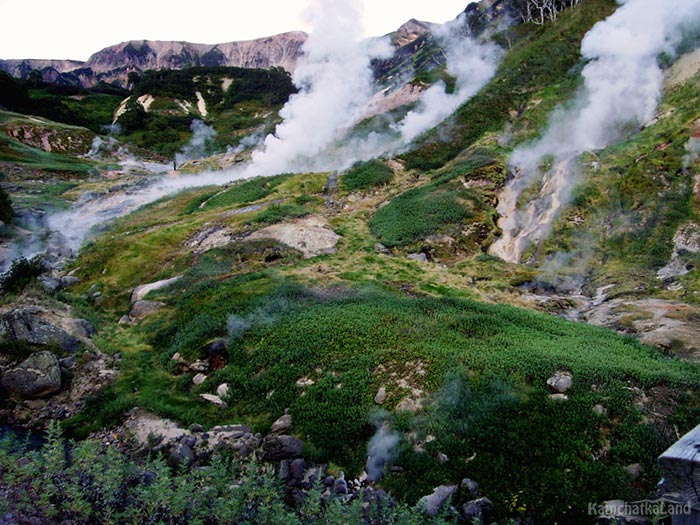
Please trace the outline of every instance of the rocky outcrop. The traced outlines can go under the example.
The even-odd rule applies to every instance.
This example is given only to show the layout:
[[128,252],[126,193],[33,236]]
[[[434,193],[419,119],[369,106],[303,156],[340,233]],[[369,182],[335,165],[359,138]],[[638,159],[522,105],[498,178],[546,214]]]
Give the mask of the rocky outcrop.
[[131,298],[131,302],[135,303],[142,300],[151,292],[160,290],[174,284],[182,278],[182,276],[177,276],[170,279],[160,281],[143,285],[136,287],[132,293]]
[[53,353],[44,351],[32,355],[17,366],[4,373],[1,381],[3,388],[13,395],[22,398],[41,398],[59,391],[61,387],[61,371],[58,358]]
[[261,229],[250,236],[248,240],[272,239],[280,242],[303,253],[305,258],[310,258],[324,254],[335,253],[335,247],[341,238],[329,226],[325,218],[318,216],[314,216],[296,220],[289,223],[277,224]]
[[56,346],[67,352],[74,352],[79,348],[80,342],[77,338],[67,332],[62,328],[45,320],[41,315],[47,313],[36,307],[27,307],[12,310],[0,318],[0,340],[21,341],[31,345],[43,347],[48,346]]
[[419,500],[418,505],[428,516],[436,516],[441,509],[451,500],[453,495],[457,492],[457,487],[453,485],[449,486],[440,486],[435,488],[432,494],[423,497]]

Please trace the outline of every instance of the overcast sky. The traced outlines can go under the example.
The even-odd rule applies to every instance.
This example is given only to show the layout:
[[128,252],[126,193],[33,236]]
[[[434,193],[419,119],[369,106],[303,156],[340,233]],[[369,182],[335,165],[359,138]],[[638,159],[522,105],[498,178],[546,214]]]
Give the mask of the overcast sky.
[[[68,59],[85,60],[93,53],[105,47],[127,40],[179,40],[209,44],[256,38],[298,29],[307,30],[302,14],[311,0],[122,0],[118,1],[70,0],[0,0],[0,59],[21,58]],[[411,18],[440,23],[453,19],[466,7],[470,0],[363,0],[365,7],[364,27],[366,36],[382,35],[392,31]]]

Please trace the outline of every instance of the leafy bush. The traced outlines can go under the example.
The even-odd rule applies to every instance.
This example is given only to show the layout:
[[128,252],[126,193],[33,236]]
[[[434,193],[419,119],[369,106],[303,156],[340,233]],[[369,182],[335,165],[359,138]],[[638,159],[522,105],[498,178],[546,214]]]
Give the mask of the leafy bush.
[[44,260],[40,257],[35,257],[29,260],[25,258],[20,258],[15,260],[8,271],[0,277],[0,288],[4,293],[13,294],[17,294],[22,292],[26,286],[30,284],[34,279],[42,274],[44,270]]
[[0,186],[0,222],[8,224],[13,220],[14,216],[14,212],[9,194],[2,188]]
[[446,523],[440,518],[427,517],[418,510],[395,504],[364,507],[362,497],[349,502],[332,497],[322,505],[320,487],[312,487],[305,502],[298,509],[286,505],[284,488],[269,466],[236,462],[220,457],[207,468],[173,472],[162,459],[137,461],[110,447],[103,447],[99,441],[87,440],[80,443],[68,443],[61,439],[57,424],[49,428],[47,444],[38,451],[29,451],[7,440],[0,441],[0,489],[3,494],[0,510],[5,518],[46,522],[70,522],[76,525],[126,524],[143,525],[158,523],[181,525],[196,523],[214,525],[235,523],[305,525],[320,523],[335,525],[363,522],[379,524],[386,523],[439,524]]
[[369,223],[372,233],[379,238],[382,243],[389,247],[410,245],[440,231],[457,224],[474,215],[474,210],[480,207],[478,198],[460,184],[449,183],[445,184],[440,180],[425,186],[407,191],[395,198],[387,205],[378,210]]
[[341,183],[344,189],[349,191],[354,190],[365,190],[388,184],[393,178],[393,170],[384,163],[378,160],[372,160],[367,162],[359,162],[354,164],[350,170],[341,177]]
[[273,204],[257,215],[251,220],[251,223],[258,224],[271,224],[281,222],[290,219],[303,217],[309,214],[308,210],[302,206],[294,204]]

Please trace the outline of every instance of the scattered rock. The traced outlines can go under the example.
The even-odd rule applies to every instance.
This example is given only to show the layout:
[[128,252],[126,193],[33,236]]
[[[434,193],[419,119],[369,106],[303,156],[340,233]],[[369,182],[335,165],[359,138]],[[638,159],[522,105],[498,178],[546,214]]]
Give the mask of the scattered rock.
[[292,416],[286,413],[274,422],[271,428],[271,434],[276,435],[282,435],[287,433],[291,430],[292,426]]
[[549,399],[556,402],[564,402],[569,400],[569,397],[565,394],[560,394],[553,394],[549,396]]
[[474,498],[478,498],[480,489],[479,485],[476,481],[466,478],[462,480],[460,485],[462,490],[466,491],[470,497]]
[[335,494],[340,496],[348,494],[348,487],[347,483],[345,479],[345,473],[341,471],[339,478],[334,481],[333,490]]
[[296,381],[296,386],[300,388],[304,388],[309,387],[314,385],[315,383],[313,380],[307,377],[303,377]]
[[61,375],[60,364],[57,357],[52,352],[39,352],[32,355],[15,368],[11,369],[3,374],[1,384],[6,390],[14,395],[27,398],[37,398],[44,397],[59,391],[61,387]]
[[411,260],[422,263],[426,263],[428,262],[428,258],[426,254],[422,253],[417,253],[415,254],[410,254],[406,257],[410,260]]
[[61,277],[60,282],[60,287],[65,288],[67,288],[80,282],[80,279],[75,276],[69,275],[67,276]]
[[95,327],[91,323],[84,319],[71,319],[67,321],[68,331],[73,335],[84,338],[90,338],[97,333]]
[[463,516],[467,523],[472,524],[478,523],[479,524],[491,523],[489,519],[494,511],[493,503],[487,498],[482,498],[465,503],[462,510]]
[[219,385],[216,391],[217,396],[218,396],[223,399],[227,397],[228,396],[230,392],[230,388],[229,384],[225,383],[220,385]]
[[430,516],[436,516],[443,506],[450,501],[457,489],[455,485],[447,486],[443,485],[434,489],[432,494],[422,497],[419,501],[417,506],[426,514]]
[[38,278],[38,281],[45,291],[50,292],[48,293],[53,293],[57,291],[61,288],[61,280],[44,275]]
[[379,405],[383,405],[386,400],[387,394],[385,387],[381,387],[377,393],[374,399],[374,402]]
[[569,371],[560,371],[555,372],[555,375],[547,380],[547,383],[552,389],[561,394],[563,394],[570,390],[573,385],[573,376]]
[[375,252],[376,252],[383,255],[391,255],[391,250],[387,248],[387,247],[380,243],[376,243],[374,247]]
[[603,416],[607,414],[607,410],[603,405],[599,404],[598,404],[593,407],[593,411],[596,415],[601,416]]
[[194,463],[195,457],[193,450],[187,443],[179,442],[172,447],[168,459],[170,466],[175,468],[180,467],[189,467]]
[[215,405],[223,408],[227,407],[226,403],[218,396],[209,394],[200,394],[200,398],[211,403]]
[[135,303],[143,300],[150,292],[160,290],[169,286],[173,284],[182,279],[182,276],[177,276],[170,279],[160,281],[152,283],[139,286],[135,288],[131,296],[131,302]]
[[198,386],[202,384],[207,380],[207,376],[203,374],[199,373],[194,376],[192,381],[195,386]]
[[263,460],[268,461],[278,461],[288,459],[296,459],[302,456],[303,445],[302,441],[294,437],[286,435],[268,436],[264,439],[262,444],[263,454]]
[[209,364],[207,361],[199,360],[187,365],[190,370],[197,373],[209,373]]
[[132,323],[132,319],[129,316],[125,315],[119,319],[118,324],[121,325],[131,324]]
[[445,464],[449,462],[449,457],[445,454],[441,452],[437,454],[437,458],[438,463],[443,464]]
[[643,472],[643,466],[638,463],[630,464],[622,469],[634,480],[639,479]]
[[422,407],[420,402],[408,397],[402,400],[396,407],[396,411],[412,412],[415,413],[419,411]]
[[129,315],[132,319],[140,320],[162,309],[165,305],[164,303],[156,301],[148,301],[142,300],[134,303],[131,311]]

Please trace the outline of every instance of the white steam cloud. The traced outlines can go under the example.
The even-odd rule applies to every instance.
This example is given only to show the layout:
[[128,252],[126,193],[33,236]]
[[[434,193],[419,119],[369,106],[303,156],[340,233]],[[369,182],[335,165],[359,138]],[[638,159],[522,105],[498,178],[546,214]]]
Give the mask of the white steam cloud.
[[213,127],[209,126],[199,119],[194,119],[191,124],[190,128],[193,133],[187,145],[179,152],[175,156],[176,165],[179,165],[186,161],[204,158],[208,155],[209,146],[216,136],[216,132]]
[[370,65],[372,59],[390,57],[391,49],[387,40],[371,40],[361,41],[362,27],[361,23],[362,5],[361,0],[348,0],[341,2],[334,0],[313,0],[312,8],[306,13],[313,30],[304,46],[304,56],[293,75],[293,81],[300,89],[299,93],[292,96],[281,112],[284,122],[278,126],[274,134],[267,137],[262,148],[253,154],[251,173],[259,175],[271,175],[287,171],[302,171],[314,166],[314,157],[335,141],[356,122],[372,93],[373,74]]
[[400,440],[400,435],[396,432],[391,430],[389,425],[386,421],[387,413],[381,411],[372,415],[373,424],[377,427],[377,431],[368,443],[367,452],[367,461],[365,467],[368,481],[373,482],[380,480],[383,477],[385,466],[394,460],[396,453],[397,446]]
[[[583,58],[589,61],[583,71],[583,87],[571,107],[557,109],[551,116],[549,127],[542,138],[533,144],[516,150],[510,159],[511,169],[515,176],[502,193],[498,210],[501,216],[502,238],[492,246],[491,252],[510,262],[519,262],[525,250],[549,234],[553,222],[561,208],[566,204],[577,178],[572,162],[580,153],[604,148],[623,137],[625,132],[651,120],[662,95],[663,74],[658,62],[658,55],[672,52],[687,25],[700,21],[700,0],[676,0],[669,2],[654,0],[624,0],[621,7],[607,19],[595,25],[584,38],[581,48]],[[539,197],[522,210],[518,209],[517,204],[522,192],[541,178],[542,186]],[[548,156],[554,167],[543,174],[539,167]]]
[[416,109],[407,114],[397,127],[404,142],[409,142],[448,117],[462,104],[477,93],[494,76],[501,54],[500,48],[491,42],[479,42],[464,33],[467,27],[464,13],[454,21],[441,26],[435,33],[437,39],[445,50],[448,73],[456,78],[456,88],[454,93],[448,93],[445,84],[441,81],[429,88],[422,96]]

